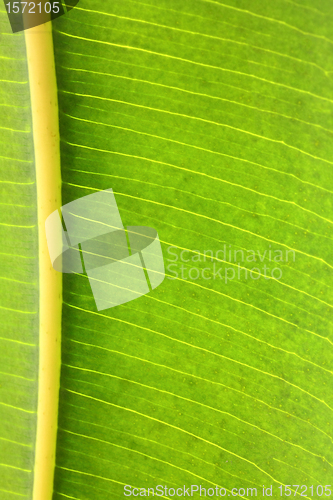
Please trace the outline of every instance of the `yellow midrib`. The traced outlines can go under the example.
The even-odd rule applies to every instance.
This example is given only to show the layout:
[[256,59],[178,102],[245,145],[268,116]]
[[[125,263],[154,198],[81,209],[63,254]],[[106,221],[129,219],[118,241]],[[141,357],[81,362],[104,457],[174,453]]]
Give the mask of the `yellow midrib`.
[[53,270],[48,251],[45,232],[45,220],[51,212],[61,207],[61,179],[58,112],[57,90],[52,33],[52,23],[48,23],[26,30],[25,35],[28,66],[30,87],[36,174],[38,214],[39,248],[39,369],[37,428],[34,475],[33,500],[52,500],[58,414],[58,403],[60,379],[61,345],[62,274]]

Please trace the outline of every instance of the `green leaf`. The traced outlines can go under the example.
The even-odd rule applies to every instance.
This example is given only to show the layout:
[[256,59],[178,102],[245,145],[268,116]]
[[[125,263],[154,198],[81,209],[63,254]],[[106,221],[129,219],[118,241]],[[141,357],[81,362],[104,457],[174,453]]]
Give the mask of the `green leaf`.
[[0,257],[0,282],[1,286],[0,317],[1,328],[0,339],[0,498],[5,500],[22,497],[30,497],[32,491],[37,402],[38,374],[38,247],[36,193],[29,85],[25,49],[24,34],[12,35],[6,14],[1,7],[0,18],[0,65],[1,69],[0,96],[1,121],[0,182],[1,195],[0,202],[0,238],[1,242]]
[[[225,488],[227,497],[234,488],[244,488],[238,496],[252,497],[246,488],[272,488],[272,498],[280,498],[289,484],[293,495],[317,498],[332,479],[332,289],[332,102],[332,5],[326,1],[297,3],[285,0],[276,2],[159,0],[103,2],[81,0],[73,10],[53,23],[58,90],[63,192],[63,204],[112,187],[125,226],[148,226],[157,229],[165,258],[166,278],[159,287],[136,300],[98,312],[86,274],[63,276],[62,364],[54,500],[69,498],[81,500],[123,498],[125,485],[137,488],[181,488],[199,484],[204,488]],[[2,379],[1,402],[36,410],[36,354],[33,348],[10,342],[11,351],[2,351],[11,374],[29,377],[33,381]],[[19,445],[5,443],[2,462],[31,470],[35,419],[0,405],[5,417],[0,422],[0,436],[30,444],[30,453],[19,454]],[[36,260],[22,271],[22,261],[12,253],[36,257],[36,229],[19,230],[0,225],[8,261],[4,268],[7,278],[37,282]],[[8,224],[35,225],[34,185],[3,187],[3,199],[12,205],[22,200],[22,189],[30,189],[29,208],[5,207],[1,215]],[[9,282],[1,290],[5,307],[36,311],[37,287]],[[37,329],[16,313],[3,310],[8,338],[36,344]],[[0,60],[0,67],[7,80],[27,80],[22,44],[10,51],[14,60]],[[28,95],[16,90],[26,114],[8,109],[0,126],[31,131]],[[29,497],[30,474],[4,469],[2,489]],[[19,140],[6,141],[0,156],[32,161],[31,133]],[[1,180],[34,182],[32,163],[5,162]],[[1,50],[7,57],[10,45],[23,40],[7,34]],[[9,97],[5,81],[1,104],[20,104]],[[163,491],[164,498],[171,498],[173,492]],[[20,431],[8,426],[12,420]],[[3,493],[5,500],[15,496]],[[3,13],[1,19],[9,32]]]

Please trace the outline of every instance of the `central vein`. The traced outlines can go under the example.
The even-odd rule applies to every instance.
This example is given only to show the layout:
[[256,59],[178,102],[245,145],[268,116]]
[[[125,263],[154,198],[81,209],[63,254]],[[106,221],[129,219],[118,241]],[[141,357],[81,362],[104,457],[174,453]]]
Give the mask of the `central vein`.
[[57,90],[51,22],[26,30],[25,33],[31,100],[38,208],[39,254],[39,371],[37,427],[34,476],[33,500],[52,500],[57,430],[61,353],[62,274],[55,271],[52,267],[48,251],[45,230],[45,219],[55,210],[61,208],[61,179]]

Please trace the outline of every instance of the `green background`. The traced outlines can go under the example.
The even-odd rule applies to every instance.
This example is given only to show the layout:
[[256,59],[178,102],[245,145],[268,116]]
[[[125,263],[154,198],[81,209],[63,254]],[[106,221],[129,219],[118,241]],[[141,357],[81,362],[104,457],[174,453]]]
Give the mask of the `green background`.
[[29,86],[24,34],[13,35],[2,1],[0,7],[0,498],[6,500],[23,497],[29,498],[32,491],[36,424],[38,370],[38,242],[35,171]]
[[[53,22],[59,101],[64,204],[103,189],[113,188],[124,225],[146,225],[157,229],[165,259],[167,277],[158,288],[132,302],[98,313],[86,276],[64,275],[63,340],[59,425],[54,499],[72,498],[80,500],[124,498],[124,485],[142,488],[164,485],[175,488],[195,484],[208,488],[218,485],[227,489],[256,487],[261,497],[262,486],[273,486],[273,498],[280,498],[278,485],[327,485],[332,481],[332,328],[331,324],[332,226],[332,70],[332,7],[330,2],[291,2],[181,0],[109,1],[81,0],[74,10]],[[295,250],[295,258],[277,265],[283,270],[281,280],[237,279],[231,281],[170,279],[168,246],[192,251],[191,256],[222,249],[267,252],[264,262],[243,262],[246,268],[271,266],[267,250]],[[185,262],[186,269],[212,267],[213,262]],[[218,268],[236,266],[215,261]]]

